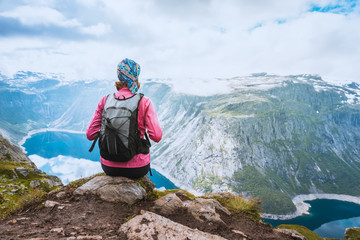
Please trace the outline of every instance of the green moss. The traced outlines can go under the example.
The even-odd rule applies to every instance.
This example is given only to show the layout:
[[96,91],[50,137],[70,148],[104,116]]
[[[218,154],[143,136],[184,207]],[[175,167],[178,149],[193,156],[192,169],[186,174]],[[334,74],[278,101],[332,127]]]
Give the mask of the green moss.
[[227,197],[220,197],[216,196],[212,197],[222,204],[225,207],[232,212],[236,214],[239,214],[244,215],[249,218],[257,222],[259,222],[261,218],[260,213],[259,214],[261,207],[261,201],[258,199],[254,197],[247,198],[247,199],[243,196],[231,195],[233,196]]
[[157,190],[153,190],[149,197],[151,200],[155,200],[160,198],[166,195],[171,193],[175,193],[179,191],[183,191],[186,195],[190,199],[192,200],[196,198],[195,195],[192,194],[184,190],[178,189],[174,189],[170,190],[166,190],[162,191]]
[[298,232],[305,237],[306,237],[307,240],[323,240],[323,238],[322,238],[314,232],[303,226],[297,225],[287,225],[283,224],[285,225],[280,225],[276,228],[285,229],[287,229],[294,230]]
[[356,240],[360,239],[360,228],[350,228],[346,230],[345,237],[348,240]]
[[12,160],[13,159],[10,153],[6,153],[5,155],[8,160]]
[[4,218],[9,215],[15,212],[20,210],[29,205],[31,205],[35,203],[41,202],[43,198],[46,194],[46,192],[40,189],[30,189],[27,191],[20,191],[19,193],[12,195],[8,195],[4,197],[6,201],[5,201],[1,204],[0,205],[0,218]]
[[94,175],[93,175],[89,177],[78,179],[69,183],[68,185],[69,187],[74,189],[79,187],[85,184],[85,183],[98,176],[103,176],[106,174],[104,173],[99,173]]

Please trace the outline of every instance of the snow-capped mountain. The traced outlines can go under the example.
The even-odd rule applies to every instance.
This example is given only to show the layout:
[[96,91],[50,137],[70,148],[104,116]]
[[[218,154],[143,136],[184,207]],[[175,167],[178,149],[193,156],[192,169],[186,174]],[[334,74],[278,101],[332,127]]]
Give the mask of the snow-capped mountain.
[[[295,210],[290,198],[298,194],[317,193],[337,193],[360,196],[360,106],[360,89],[357,83],[340,86],[327,83],[317,76],[306,75],[286,76],[275,76],[263,74],[255,74],[251,76],[217,80],[217,84],[228,87],[229,91],[218,94],[190,94],[176,89],[170,81],[147,80],[142,86],[142,92],[151,99],[156,107],[164,131],[163,140],[152,147],[152,166],[172,180],[180,187],[203,192],[224,190],[255,195],[262,200],[265,211],[273,213],[287,213]],[[77,130],[84,130],[91,117],[100,98],[114,90],[113,82],[77,82],[70,84],[64,84],[55,79],[45,79],[28,81],[22,80],[21,86],[15,84],[17,76],[12,79],[2,77],[0,84],[1,94],[0,101],[1,105],[0,128],[17,141],[30,130],[47,127]],[[206,92],[206,88],[198,88],[198,92]],[[20,73],[24,75],[37,75],[33,73]]]

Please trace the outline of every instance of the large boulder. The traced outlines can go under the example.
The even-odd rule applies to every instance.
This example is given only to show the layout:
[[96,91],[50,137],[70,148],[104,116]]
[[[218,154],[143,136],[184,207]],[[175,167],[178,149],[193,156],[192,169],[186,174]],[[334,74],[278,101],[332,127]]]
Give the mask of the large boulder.
[[196,229],[192,229],[188,227],[170,220],[154,213],[142,210],[140,215],[135,217],[120,227],[119,232],[120,232],[126,235],[127,239],[140,239],[144,240],[163,239],[183,239],[212,240],[225,240],[225,238],[215,235],[210,234]]
[[193,216],[200,221],[206,221],[210,222],[219,223],[224,225],[226,224],[222,221],[218,212],[222,212],[228,215],[232,215],[231,214],[228,209],[227,209],[220,204],[217,200],[213,199],[196,198],[195,200],[191,201],[186,201],[185,200],[184,205]]
[[223,206],[215,199],[211,199],[197,198],[193,200],[183,201],[174,193],[170,193],[158,199],[154,202],[154,206],[153,210],[161,214],[165,215],[169,215],[174,214],[181,209],[185,209],[194,216],[194,218],[202,222],[204,221],[214,223],[218,223],[222,225],[226,225],[221,218],[219,213],[221,212],[231,216],[231,212]]
[[180,209],[183,207],[183,203],[179,197],[174,193],[170,193],[158,199],[154,202],[154,210],[160,213],[160,214],[169,215],[174,214]]
[[97,176],[75,190],[74,193],[76,195],[93,194],[98,196],[102,199],[106,201],[113,202],[123,202],[129,204],[133,204],[145,198],[146,196],[146,190],[137,182],[133,180],[123,177],[101,176]]

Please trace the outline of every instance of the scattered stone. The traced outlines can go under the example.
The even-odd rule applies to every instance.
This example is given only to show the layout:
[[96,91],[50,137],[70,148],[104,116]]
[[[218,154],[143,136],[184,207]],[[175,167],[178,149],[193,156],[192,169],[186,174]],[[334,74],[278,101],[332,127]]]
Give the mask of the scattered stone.
[[51,208],[57,206],[58,206],[58,210],[59,208],[60,210],[65,208],[65,206],[72,206],[69,204],[63,204],[55,201],[47,200],[46,202],[45,200],[44,206],[47,208]]
[[190,199],[187,195],[183,190],[180,190],[175,193],[180,199],[185,200],[190,200]]
[[183,207],[183,203],[179,197],[174,193],[170,193],[158,199],[154,202],[154,210],[158,211],[160,214],[169,215],[176,213],[177,210]]
[[102,236],[97,235],[95,236],[90,236],[86,235],[88,236],[79,236],[75,239],[80,240],[99,240],[103,239]]
[[49,179],[44,179],[40,181],[42,182],[40,183],[48,184],[51,189],[55,184],[53,180]]
[[231,213],[217,201],[214,199],[210,199],[196,198],[195,200],[191,201],[186,201],[185,200],[184,205],[193,216],[200,221],[204,221],[205,220],[209,222],[214,222],[219,223],[225,225],[225,223],[221,220],[220,216],[216,211],[216,210],[221,211],[228,215],[231,215]]
[[60,191],[62,192],[58,192],[55,196],[57,197],[55,198],[61,199],[65,197],[66,195],[66,193],[64,191]]
[[29,174],[29,170],[27,168],[23,167],[17,167],[16,169],[15,167],[15,171],[25,177],[27,177]]
[[13,180],[17,180],[19,178],[15,170],[16,169],[12,169],[13,174],[12,179]]
[[18,189],[14,189],[10,190],[11,195],[12,195],[19,191]]
[[99,176],[97,176],[75,190],[74,193],[76,195],[93,194],[100,196],[99,197],[103,200],[111,202],[124,202],[129,204],[133,204],[145,198],[146,196],[146,192],[144,188],[137,182],[133,180],[123,177]]
[[52,208],[53,207],[57,205],[61,205],[60,204],[59,202],[47,200],[44,205],[46,207]]
[[137,216],[127,222],[120,227],[119,232],[120,232],[126,235],[127,239],[142,239],[146,240],[161,239],[186,239],[209,240],[224,240],[226,239],[216,235],[213,235],[196,229],[192,229],[188,227],[170,220],[154,213],[142,210],[140,215]]
[[275,228],[274,231],[282,233],[287,235],[291,237],[295,240],[306,240],[306,238],[298,232],[296,230],[284,229],[279,229]]
[[53,175],[49,175],[46,177],[50,178],[46,180],[48,180],[52,183],[49,183],[53,185],[51,186],[63,186],[63,184],[59,177]]
[[66,240],[76,240],[76,237],[72,236],[73,237],[67,237]]
[[64,237],[65,233],[64,235],[64,230],[61,226],[61,228],[54,228],[50,230],[51,233],[55,233],[59,235],[63,235]]
[[45,238],[39,237],[41,238],[34,238],[24,239],[27,240],[47,240],[50,238]]
[[8,224],[13,224],[17,223],[17,220],[15,219],[13,219],[6,222]]
[[40,182],[37,180],[32,180],[30,183],[30,187],[32,188],[36,188],[40,186]]
[[247,238],[248,236],[244,233],[238,230],[233,229],[232,232],[233,232],[242,236],[242,237]]
[[11,183],[9,184],[8,184],[4,187],[7,189],[17,189],[20,187],[18,185]]

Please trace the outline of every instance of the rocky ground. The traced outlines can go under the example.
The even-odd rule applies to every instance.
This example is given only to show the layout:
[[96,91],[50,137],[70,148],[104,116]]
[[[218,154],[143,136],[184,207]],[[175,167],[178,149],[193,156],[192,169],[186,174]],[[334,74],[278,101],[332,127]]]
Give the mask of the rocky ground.
[[125,178],[117,177],[97,176],[84,184],[80,181],[66,186],[57,191],[53,191],[46,196],[41,203],[35,203],[0,221],[0,239],[189,239],[303,239],[302,236],[290,237],[291,233],[285,234],[267,225],[227,210],[217,201],[213,199],[201,198],[192,199],[183,191],[168,194],[156,200],[148,194],[153,187],[151,183],[140,184]]

